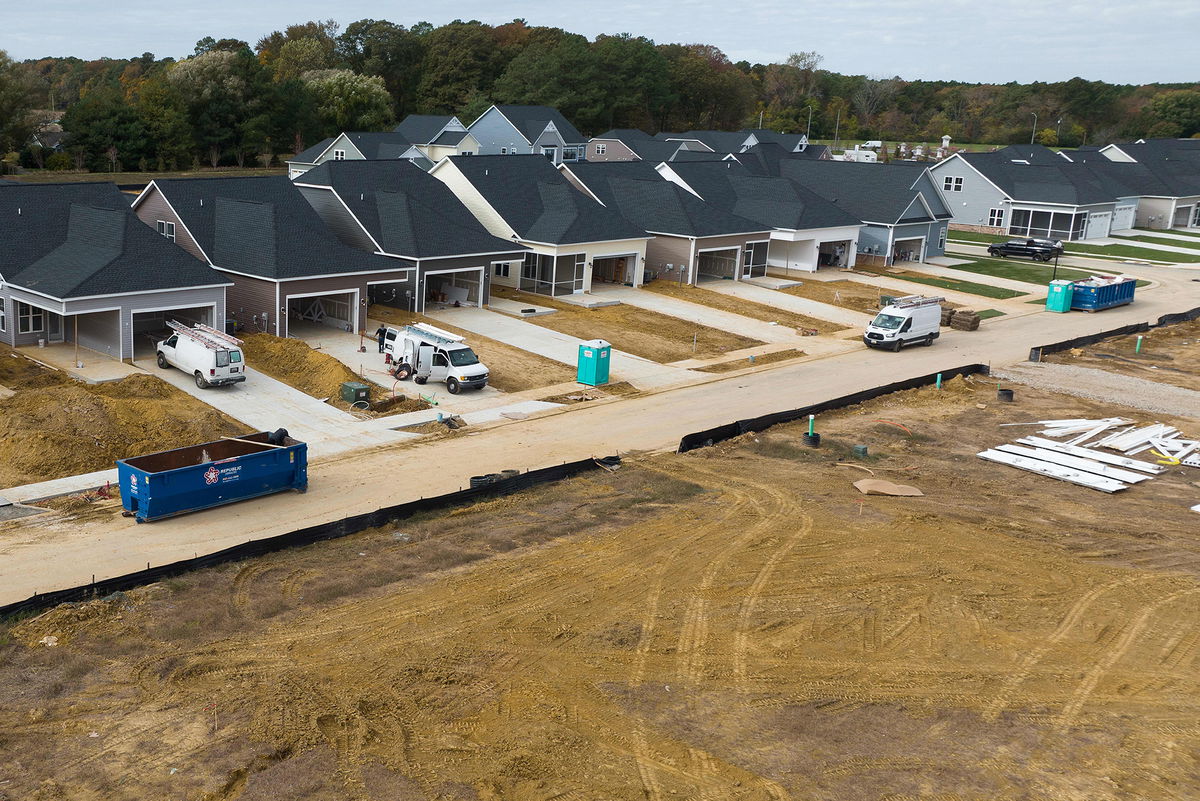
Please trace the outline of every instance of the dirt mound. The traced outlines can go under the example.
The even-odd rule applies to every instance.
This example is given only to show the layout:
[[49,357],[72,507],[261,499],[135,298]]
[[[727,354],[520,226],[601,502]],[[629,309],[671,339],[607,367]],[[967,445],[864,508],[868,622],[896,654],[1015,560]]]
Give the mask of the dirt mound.
[[282,338],[263,333],[245,335],[243,349],[249,366],[308,394],[320,398],[338,397],[342,382],[362,382],[361,378],[335,357],[315,350],[302,340]]

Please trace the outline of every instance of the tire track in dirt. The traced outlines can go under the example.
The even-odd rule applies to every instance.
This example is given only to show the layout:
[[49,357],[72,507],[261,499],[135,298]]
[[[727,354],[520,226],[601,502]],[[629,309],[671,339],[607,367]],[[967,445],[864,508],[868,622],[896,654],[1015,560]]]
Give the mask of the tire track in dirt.
[[1146,606],[1123,630],[1113,646],[1105,651],[1087,672],[1084,678],[1055,720],[1056,728],[1063,729],[1069,727],[1077,718],[1083,706],[1092,695],[1096,687],[1105,674],[1125,655],[1136,640],[1143,633],[1153,616],[1165,606],[1181,598],[1200,594],[1200,587],[1181,590],[1168,594]]
[[1094,587],[1075,601],[1055,629],[1043,642],[1028,653],[1016,669],[1006,680],[994,699],[985,706],[982,717],[988,721],[995,721],[1011,701],[1016,691],[1032,673],[1034,667],[1079,624],[1094,602],[1104,595],[1113,590],[1151,579],[1153,576],[1131,576]]

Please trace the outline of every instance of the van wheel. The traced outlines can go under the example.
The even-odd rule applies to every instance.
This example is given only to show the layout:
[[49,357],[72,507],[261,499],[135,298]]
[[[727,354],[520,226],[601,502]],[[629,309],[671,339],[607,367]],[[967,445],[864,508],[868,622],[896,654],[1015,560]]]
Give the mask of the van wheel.
[[452,377],[447,379],[446,385],[448,393],[456,396],[461,390],[461,386],[458,380]]
[[205,389],[209,387],[208,382],[204,378],[202,374],[198,370],[195,374],[195,382],[197,387],[201,389]]
[[895,352],[900,352],[902,345],[902,341],[899,339],[897,339],[891,343],[890,351]]
[[413,382],[419,385],[424,385],[427,381],[427,377],[423,376],[413,376]]
[[170,366],[165,357],[163,353],[158,352],[156,361],[159,368],[168,369]]
[[934,342],[934,336],[931,334],[924,339],[922,344],[927,347],[931,346]]

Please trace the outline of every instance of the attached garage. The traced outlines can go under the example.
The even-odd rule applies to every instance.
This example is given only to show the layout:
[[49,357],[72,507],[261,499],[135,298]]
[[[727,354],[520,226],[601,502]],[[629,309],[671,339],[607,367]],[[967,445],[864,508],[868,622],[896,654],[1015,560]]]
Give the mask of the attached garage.
[[283,336],[299,336],[306,330],[311,330],[317,326],[330,327],[345,331],[354,331],[357,324],[359,300],[359,293],[357,289],[350,292],[292,294],[286,295],[287,323]]
[[925,237],[914,238],[898,239],[894,242],[893,251],[893,263],[898,262],[919,262],[923,260],[924,256]]
[[1110,231],[1113,216],[1112,212],[1091,212],[1088,216],[1084,237],[1085,239],[1089,239],[1107,237]]
[[437,305],[480,307],[484,304],[486,285],[486,266],[467,268],[423,271],[420,279],[421,285],[419,294],[422,304],[418,312]]
[[847,260],[851,244],[849,240],[830,242],[821,242],[818,249],[818,266],[838,268],[847,266]]
[[592,284],[601,283],[634,284],[634,274],[637,256],[634,254],[626,256],[607,257],[594,259],[592,263]]
[[[134,310],[131,314],[132,346],[134,359],[145,358],[154,354],[155,344],[171,334],[167,321],[174,321],[189,325],[198,323],[222,329],[225,321],[214,319],[215,305],[210,305],[178,308]],[[95,350],[95,346],[88,344],[84,337],[83,316],[80,318],[80,344]]]
[[711,280],[736,279],[738,275],[740,248],[713,250],[699,250],[697,256],[697,281]]
[[1111,231],[1123,231],[1133,229],[1135,222],[1136,206],[1132,205],[1116,207],[1113,213],[1111,225]]
[[416,311],[417,300],[414,281],[410,279],[401,281],[368,282],[367,290],[368,306],[378,304],[408,311]]

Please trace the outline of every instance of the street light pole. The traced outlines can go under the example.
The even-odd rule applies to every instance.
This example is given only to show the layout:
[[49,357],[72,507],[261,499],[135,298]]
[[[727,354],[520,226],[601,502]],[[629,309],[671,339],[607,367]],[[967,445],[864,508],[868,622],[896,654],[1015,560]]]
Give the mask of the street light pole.
[[1058,145],[1060,140],[1060,131],[1062,120],[1061,116],[1056,122],[1056,129],[1055,144]]
[[1037,113],[1031,112],[1033,119],[1033,126],[1030,143],[1031,145],[1035,143],[1036,134],[1037,128]]

